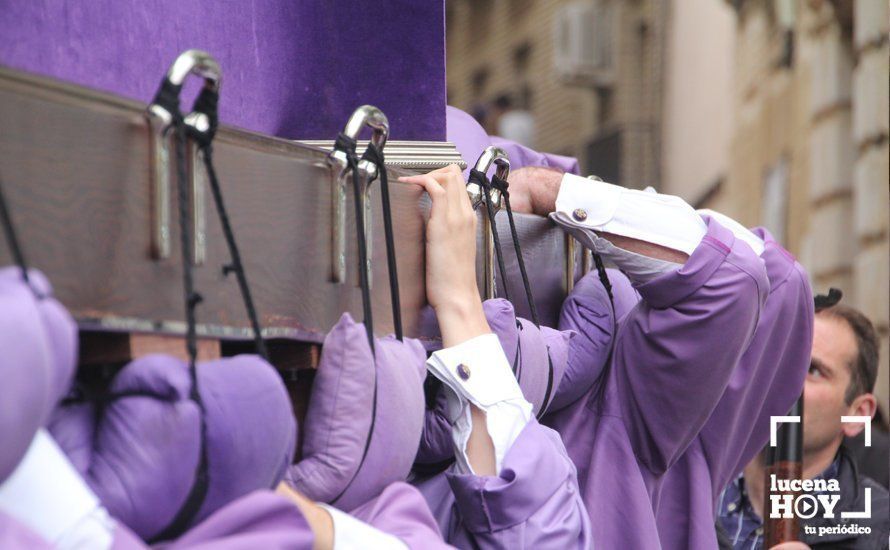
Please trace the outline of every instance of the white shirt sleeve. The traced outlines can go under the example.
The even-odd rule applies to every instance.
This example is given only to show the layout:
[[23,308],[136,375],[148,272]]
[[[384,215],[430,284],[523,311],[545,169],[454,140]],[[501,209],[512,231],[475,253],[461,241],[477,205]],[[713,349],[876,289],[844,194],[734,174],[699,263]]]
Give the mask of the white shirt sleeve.
[[333,540],[333,550],[408,550],[408,546],[400,539],[363,522],[331,506],[319,503],[330,515],[332,519],[334,535]]
[[678,197],[651,192],[630,189],[569,174],[564,174],[556,201],[556,210],[549,216],[580,241],[583,245],[596,251],[606,260],[620,268],[635,282],[643,283],[663,273],[677,268],[679,264],[649,257],[619,248],[606,239],[598,236],[595,231],[605,232],[655,244],[691,255],[707,232],[707,226],[691,206]]
[[487,429],[494,446],[497,472],[501,470],[505,455],[532,417],[532,405],[524,397],[498,339],[495,334],[486,334],[471,339],[458,345],[435,352],[427,362],[427,369],[443,382],[447,396],[449,417],[453,425],[453,437],[458,468],[461,473],[474,474],[466,453],[467,444],[472,428],[470,403],[485,412]]
[[114,521],[53,439],[45,430],[41,429],[36,434],[28,450],[14,472],[0,486],[0,510],[19,521],[59,549],[110,548],[113,541]]
[[714,219],[721,225],[732,232],[734,236],[748,244],[758,256],[762,256],[765,248],[765,244],[763,240],[754,233],[735,220],[719,212],[708,209],[700,209],[696,211],[700,215],[706,215]]

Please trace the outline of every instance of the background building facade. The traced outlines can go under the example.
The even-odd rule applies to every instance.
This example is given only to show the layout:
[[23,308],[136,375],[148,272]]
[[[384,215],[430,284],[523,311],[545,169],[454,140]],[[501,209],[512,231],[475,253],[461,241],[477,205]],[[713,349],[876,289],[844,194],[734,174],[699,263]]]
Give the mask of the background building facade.
[[[508,95],[514,105],[533,114],[536,130],[533,146],[537,149],[577,157],[585,169],[611,181],[618,181],[637,186],[655,185],[659,178],[661,92],[663,67],[665,2],[653,0],[590,3],[565,0],[457,0],[446,3],[448,102],[482,119],[490,133],[496,133],[497,100]],[[584,65],[591,62],[587,52],[602,59],[598,75],[584,75]],[[575,49],[577,59],[566,59],[565,50]]]
[[651,186],[682,197],[694,205],[723,211],[749,226],[765,225],[808,269],[816,292],[825,292],[831,285],[844,290],[847,302],[861,309],[873,320],[881,336],[881,367],[877,391],[884,410],[888,411],[890,340],[890,238],[890,181],[888,177],[888,73],[890,16],[887,0],[453,0],[446,4],[449,103],[476,115],[495,134],[504,109],[520,109],[534,121],[533,147],[579,158],[584,171],[632,188]]

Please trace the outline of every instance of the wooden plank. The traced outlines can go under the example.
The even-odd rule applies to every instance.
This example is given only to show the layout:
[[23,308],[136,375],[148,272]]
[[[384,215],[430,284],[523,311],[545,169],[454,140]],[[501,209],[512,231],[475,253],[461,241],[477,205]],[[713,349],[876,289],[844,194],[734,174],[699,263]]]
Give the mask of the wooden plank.
[[[146,355],[156,353],[171,355],[185,361],[189,361],[184,337],[155,334],[82,332],[80,336],[79,355],[79,363],[86,366],[91,365],[125,363]],[[206,361],[221,358],[220,341],[213,339],[201,338],[197,340],[198,361]]]

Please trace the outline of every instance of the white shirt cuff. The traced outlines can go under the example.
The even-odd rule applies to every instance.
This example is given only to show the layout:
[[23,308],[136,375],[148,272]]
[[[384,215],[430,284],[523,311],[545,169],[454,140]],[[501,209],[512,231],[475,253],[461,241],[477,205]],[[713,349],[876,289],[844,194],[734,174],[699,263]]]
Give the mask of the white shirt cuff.
[[485,413],[487,430],[494,446],[497,472],[501,470],[504,458],[513,444],[532,417],[532,406],[524,397],[496,335],[486,334],[471,339],[458,345],[435,352],[427,361],[427,367],[431,373],[442,381],[446,389],[449,417],[453,426],[452,434],[454,441],[458,468],[461,473],[474,474],[466,452],[467,443],[472,429],[472,419],[469,405],[473,404]]
[[567,229],[586,246],[592,247],[595,251],[627,273],[636,282],[644,282],[664,272],[679,267],[675,263],[651,258],[616,247],[609,241],[596,235],[594,231],[605,232],[655,244],[691,255],[707,232],[707,226],[694,209],[678,197],[651,192],[630,189],[569,174],[564,174],[556,201],[556,211],[550,215],[554,221]]
[[328,511],[332,519],[334,535],[333,540],[333,550],[354,550],[358,549],[377,550],[408,550],[408,546],[400,539],[363,522],[329,505],[318,504]]
[[37,433],[24,457],[10,477],[0,485],[0,510],[22,523],[51,543],[56,548],[110,548],[113,541],[114,521],[49,434],[42,428]]
[[706,215],[716,220],[723,227],[731,231],[736,238],[740,239],[751,247],[758,256],[762,256],[765,248],[765,244],[763,240],[754,233],[735,220],[719,212],[708,209],[700,209],[696,211],[700,215]]

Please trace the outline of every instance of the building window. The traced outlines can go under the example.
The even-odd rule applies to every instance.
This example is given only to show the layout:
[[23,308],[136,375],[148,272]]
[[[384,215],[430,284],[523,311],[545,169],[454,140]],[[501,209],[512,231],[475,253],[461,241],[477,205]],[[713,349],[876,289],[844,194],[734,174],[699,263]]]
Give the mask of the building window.
[[532,46],[526,42],[513,49],[513,63],[515,71],[521,75],[525,75],[529,68],[532,51]]
[[492,26],[493,6],[493,0],[476,0],[468,3],[470,7],[469,22],[469,41],[476,44],[484,42]]
[[777,163],[766,171],[764,175],[761,199],[761,224],[771,232],[777,242],[783,243],[786,239],[788,191],[789,186],[788,163],[786,158],[782,156]]
[[609,183],[619,185],[623,184],[621,175],[622,139],[622,131],[612,130],[601,134],[587,144],[585,153],[584,173],[595,175]]
[[489,77],[489,70],[486,68],[475,70],[471,78],[471,87],[474,101],[480,99],[485,93]]

